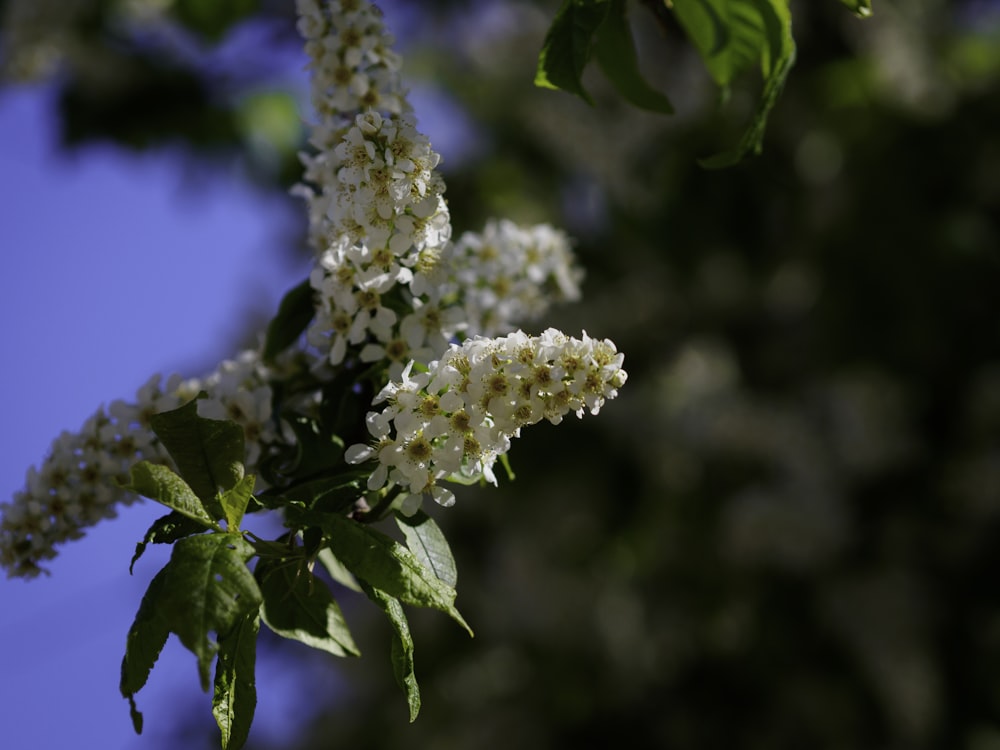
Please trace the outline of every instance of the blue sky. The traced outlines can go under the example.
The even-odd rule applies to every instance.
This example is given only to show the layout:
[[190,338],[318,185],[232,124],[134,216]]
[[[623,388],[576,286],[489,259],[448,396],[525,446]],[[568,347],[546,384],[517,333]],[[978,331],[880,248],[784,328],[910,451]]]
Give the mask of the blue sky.
[[[130,396],[154,372],[202,375],[222,357],[232,355],[242,316],[256,307],[274,309],[283,292],[306,275],[308,269],[292,267],[279,246],[289,217],[280,202],[250,188],[237,174],[214,174],[192,182],[176,153],[132,155],[109,146],[91,147],[70,156],[58,151],[50,89],[0,89],[0,309],[4,321],[0,334],[4,366],[0,372],[6,419],[0,433],[0,495],[6,501],[22,485],[26,468],[42,460],[52,439],[63,429],[75,430],[99,404]],[[138,702],[147,719],[143,738],[133,735],[126,702],[117,694],[118,672],[127,631],[147,583],[166,559],[169,550],[151,549],[130,578],[127,566],[136,541],[163,510],[149,503],[125,508],[120,517],[93,528],[84,539],[66,545],[51,566],[52,575],[31,581],[0,579],[0,711],[5,747],[46,749],[77,746],[82,737],[110,750],[156,746],[150,741],[169,730],[171,715],[179,706],[200,708],[210,720],[210,700],[199,692],[194,659],[172,639]]]

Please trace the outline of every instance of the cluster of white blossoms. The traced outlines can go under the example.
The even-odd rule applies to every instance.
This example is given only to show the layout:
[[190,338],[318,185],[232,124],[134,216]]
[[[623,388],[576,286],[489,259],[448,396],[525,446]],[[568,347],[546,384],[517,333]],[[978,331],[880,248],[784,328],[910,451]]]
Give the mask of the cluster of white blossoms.
[[398,382],[389,383],[372,402],[388,404],[381,412],[369,411],[366,420],[373,443],[349,446],[345,458],[350,464],[378,461],[368,480],[368,490],[399,487],[404,511],[415,511],[425,493],[444,506],[454,503],[454,494],[438,482],[450,477],[464,482],[481,478],[496,484],[493,465],[509,449],[511,439],[520,435],[521,428],[545,419],[556,425],[571,411],[581,418],[586,410],[596,415],[606,400],[614,398],[627,377],[622,367],[624,357],[610,340],[572,338],[553,328],[534,338],[520,331],[496,338],[476,337],[452,346],[424,372],[413,373],[409,364]]
[[77,432],[64,431],[51,445],[48,456],[39,468],[29,468],[24,489],[14,495],[10,503],[0,503],[0,567],[6,568],[8,576],[33,577],[44,571],[39,564],[56,556],[55,545],[81,537],[86,528],[117,514],[117,506],[134,503],[139,497],[120,486],[128,478],[130,465],[141,460],[172,465],[168,454],[151,429],[153,415],[179,407],[202,392],[207,395],[198,401],[198,413],[205,418],[232,419],[244,427],[249,464],[257,461],[263,446],[277,440],[270,422],[271,390],[265,381],[266,374],[255,352],[244,352],[238,359],[224,362],[217,371],[205,378],[184,380],[176,373],[165,380],[155,374],[138,390],[134,401],[117,400],[98,409]]
[[489,221],[482,233],[465,232],[458,240],[451,255],[450,268],[468,332],[476,335],[491,336],[506,333],[522,323],[540,319],[553,303],[579,300],[583,271],[576,263],[568,238],[565,233],[545,224],[529,227],[522,227],[508,220]]
[[547,225],[523,229],[508,221],[489,223],[482,234],[467,233],[453,245],[443,181],[436,169],[441,159],[415,125],[399,76],[400,58],[390,51],[392,40],[372,4],[302,0],[300,24],[313,74],[313,101],[320,119],[310,140],[317,153],[303,155],[306,183],[295,188],[309,206],[312,243],[319,256],[309,280],[316,296],[316,314],[307,331],[307,340],[330,365],[340,365],[352,350],[361,362],[387,361],[389,377],[398,377],[410,360],[425,364],[441,356],[455,337],[505,333],[521,323],[539,318],[553,301],[578,299],[581,274],[564,234]]
[[[426,218],[428,208],[438,209],[436,198],[443,189],[439,179],[433,185],[432,171],[440,158],[416,131],[400,75],[401,57],[392,50],[393,37],[386,31],[378,8],[366,1],[297,0],[300,34],[304,37],[311,75],[311,98],[318,120],[312,127],[310,141],[315,152],[302,154],[305,184],[296,187],[296,192],[305,197],[309,209],[311,242],[318,255],[346,234],[354,242],[366,241],[370,230],[372,241],[387,240],[397,216],[405,215],[412,204],[420,204],[415,212]],[[402,239],[396,238],[397,250]]]
[[[570,338],[552,328],[537,338],[509,330],[540,317],[552,302],[579,299],[581,274],[565,234],[545,224],[524,229],[509,221],[489,222],[482,233],[467,233],[454,243],[437,153],[417,130],[399,73],[401,63],[376,7],[367,0],[298,0],[299,25],[310,61],[313,102],[319,119],[309,140],[315,151],[303,155],[304,183],[295,189],[306,201],[316,262],[310,277],[315,313],[305,332],[305,348],[288,362],[308,362],[321,383],[333,365],[371,363],[367,374],[385,385],[375,402],[387,401],[387,407],[366,417],[375,444],[351,446],[346,457],[353,463],[376,461],[367,488],[387,494],[398,489],[413,509],[425,493],[448,505],[454,498],[439,480],[495,480],[492,467],[524,425],[545,419],[557,424],[566,413],[597,412],[625,381],[621,356],[610,341]],[[256,472],[262,458],[295,438],[272,410],[273,384],[290,376],[264,367],[259,352],[247,352],[204,379],[152,378],[131,402],[117,401],[95,413],[79,432],[60,435],[40,469],[30,469],[25,489],[0,508],[0,563],[11,576],[33,577],[54,554],[53,545],[82,535],[82,530],[137,498],[120,487],[131,465],[140,460],[171,463],[151,428],[151,417],[199,397],[197,410],[203,418],[234,420],[245,430],[248,470]],[[281,404],[294,412],[296,400],[314,407],[323,391],[290,389]]]

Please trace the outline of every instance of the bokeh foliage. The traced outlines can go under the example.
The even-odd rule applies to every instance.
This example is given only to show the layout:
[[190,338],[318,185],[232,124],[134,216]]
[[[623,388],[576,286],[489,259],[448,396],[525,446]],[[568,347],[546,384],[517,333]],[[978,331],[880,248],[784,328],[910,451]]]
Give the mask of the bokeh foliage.
[[[793,3],[798,60],[770,117],[762,156],[733,168],[706,172],[697,161],[740,134],[755,103],[736,88],[725,110],[678,26],[654,24],[637,4],[631,15],[643,72],[675,105],[674,117],[636,111],[596,76],[584,79],[596,106],[532,86],[537,53],[557,4],[393,3],[384,9],[405,19],[407,70],[415,83],[439,88],[458,103],[472,127],[469,157],[444,167],[454,227],[476,229],[491,215],[562,224],[574,234],[588,275],[582,303],[550,321],[566,330],[611,337],[625,354],[630,383],[600,419],[561,426],[558,441],[541,425],[516,442],[511,457],[518,478],[495,491],[462,491],[455,509],[429,509],[449,536],[461,575],[458,604],[477,635],[471,642],[439,618],[412,618],[423,707],[419,721],[410,725],[387,662],[330,663],[344,673],[345,694],[316,697],[316,722],[282,748],[547,748],[587,746],[790,748],[992,748],[1000,742],[1000,453],[1000,27],[994,2],[884,1],[862,22],[834,3]],[[244,149],[234,105],[177,84],[156,88],[161,105],[179,116],[125,125],[69,76],[65,95],[94,117],[63,109],[67,144],[105,136],[142,148],[170,139]],[[384,653],[389,627],[361,607],[351,615],[361,651]],[[278,35],[292,36],[291,14],[268,6],[257,12]],[[284,168],[264,173],[281,190],[293,174],[294,148]],[[163,60],[147,50],[151,85]],[[281,658],[317,659],[304,649]]]

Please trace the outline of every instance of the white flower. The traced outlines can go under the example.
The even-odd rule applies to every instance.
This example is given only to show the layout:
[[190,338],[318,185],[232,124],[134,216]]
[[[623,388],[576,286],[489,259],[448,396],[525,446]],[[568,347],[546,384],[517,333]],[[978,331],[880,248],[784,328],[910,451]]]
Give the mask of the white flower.
[[596,414],[606,399],[614,398],[626,378],[622,356],[609,340],[575,339],[550,328],[539,337],[531,337],[520,331],[495,339],[477,337],[451,347],[425,371],[412,375],[412,361],[404,368],[399,381],[389,383],[374,399],[373,404],[387,403],[381,412],[370,412],[367,419],[374,442],[370,445],[352,445],[345,454],[350,463],[376,462],[368,486],[372,490],[396,486],[404,496],[429,495],[438,502],[450,504],[455,497],[439,484],[450,477],[479,478],[497,484],[492,465],[509,450],[511,438],[519,436],[521,428],[545,419],[557,424],[570,410],[581,416],[585,408]]
[[582,271],[576,263],[566,235],[545,224],[524,229],[509,221],[489,221],[481,234],[466,232],[456,243],[453,255],[453,271],[469,325],[469,332],[489,336],[505,333],[521,323],[537,319],[546,312],[552,303],[579,299]]
[[268,375],[257,353],[250,351],[224,362],[207,378],[185,381],[175,374],[165,381],[156,374],[139,389],[133,402],[119,400],[97,410],[76,433],[65,431],[57,437],[40,467],[28,470],[24,490],[14,495],[13,502],[0,504],[0,564],[10,576],[34,577],[43,571],[40,564],[56,556],[55,546],[83,535],[85,529],[105,518],[115,517],[118,505],[134,503],[139,497],[120,488],[132,463],[142,460],[171,465],[170,458],[150,428],[152,416],[178,407],[204,390],[209,396],[198,403],[199,413],[210,418],[232,419],[243,426],[249,463],[255,463],[267,445],[278,440],[271,424],[271,388],[267,384]]

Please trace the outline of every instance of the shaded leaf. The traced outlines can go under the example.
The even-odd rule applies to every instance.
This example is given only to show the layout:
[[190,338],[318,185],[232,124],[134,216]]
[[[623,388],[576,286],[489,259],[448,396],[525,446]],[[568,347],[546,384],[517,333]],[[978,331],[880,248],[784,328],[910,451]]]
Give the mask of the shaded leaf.
[[195,520],[177,511],[171,511],[170,513],[156,520],[149,528],[141,541],[137,543],[135,552],[130,563],[129,571],[132,575],[134,565],[144,552],[147,545],[151,543],[172,543],[184,537],[203,532],[206,528],[201,521]]
[[[254,553],[253,548],[239,534],[215,533],[184,538],[175,543],[170,560],[155,578],[156,588],[151,584],[136,619],[138,623],[158,622],[156,634],[160,634],[164,625],[197,657],[202,689],[209,688],[209,668],[217,648],[208,635],[213,632],[222,639],[246,616],[260,608],[261,595],[257,584],[245,563]],[[130,631],[130,647],[133,639]]]
[[224,750],[239,750],[246,742],[257,704],[255,677],[256,646],[260,619],[256,613],[250,613],[241,619],[230,632],[218,638],[218,657],[214,682],[212,711],[221,734],[221,745]]
[[344,447],[342,440],[325,428],[321,421],[315,418],[296,415],[286,415],[285,421],[293,431],[296,439],[294,455],[278,469],[279,473],[285,476],[305,477],[332,469],[343,462],[342,458]]
[[610,10],[597,32],[594,51],[597,60],[605,74],[622,96],[635,106],[648,110],[668,114],[674,113],[673,107],[666,96],[649,85],[641,74],[630,28],[627,21],[625,0],[612,0]]
[[340,513],[350,508],[365,491],[365,487],[361,480],[364,470],[353,470],[348,473],[306,481],[280,490],[280,496],[285,499],[325,513]]
[[122,661],[119,686],[121,694],[129,701],[131,718],[137,735],[142,733],[142,715],[137,709],[134,696],[146,683],[149,675],[170,633],[170,625],[165,613],[162,609],[161,601],[168,576],[165,567],[151,581],[144,595],[134,620],[129,630],[126,641],[126,650]]
[[606,16],[610,7],[610,0],[565,0],[548,31],[540,53],[534,82],[536,86],[554,89],[561,89],[577,95],[592,105],[592,99],[582,86],[581,76],[590,57],[593,38]]
[[243,460],[245,456],[243,428],[234,421],[205,419],[197,414],[197,398],[178,408],[152,416],[151,426],[177,466],[178,472],[209,509],[218,512],[217,519],[223,516],[216,500],[216,495],[235,486],[244,476]]
[[792,34],[790,13],[785,0],[755,0],[755,4],[759,7],[764,25],[766,42],[762,56],[762,70],[765,77],[763,89],[752,120],[736,148],[699,161],[703,166],[709,168],[721,168],[734,165],[750,154],[759,154],[763,147],[763,139],[769,114],[781,93],[788,75],[795,62],[795,46]]
[[391,538],[367,526],[342,516],[324,515],[317,521],[331,537],[330,547],[338,559],[359,579],[406,604],[437,609],[447,614],[472,635],[471,629],[454,606],[456,591],[422,564],[411,552]]
[[328,547],[319,551],[317,555],[317,559],[335,582],[351,590],[361,593],[362,589],[360,584],[354,576],[336,557]]
[[394,677],[407,699],[410,723],[417,718],[421,705],[420,693],[414,669],[414,646],[405,613],[399,601],[384,592],[367,585],[363,584],[365,594],[385,612],[393,629],[393,636],[391,646],[391,659]]
[[263,596],[262,617],[270,629],[282,636],[340,657],[361,655],[354,641],[339,606],[325,583],[315,577],[305,567],[282,561],[260,561],[255,572]]
[[432,571],[441,580],[453,588],[457,585],[457,568],[449,545],[441,529],[431,517],[424,512],[419,510],[411,516],[406,516],[399,512],[395,514],[396,523],[403,533],[408,548],[421,563]]
[[735,164],[747,155],[760,153],[768,116],[780,94],[795,58],[795,44],[792,36],[791,17],[787,0],[674,0],[673,8],[680,22],[698,50],[714,80],[725,90],[738,75],[758,65],[764,80],[763,89],[751,122],[736,148],[701,161],[703,167],[718,168]]
[[178,513],[206,527],[219,528],[205,507],[202,501],[185,481],[168,467],[146,461],[140,461],[130,467],[129,480],[123,487],[171,508]]
[[271,363],[282,352],[294,343],[305,330],[315,314],[314,292],[308,278],[287,292],[281,301],[278,311],[269,324],[266,333],[262,356],[265,362]]

